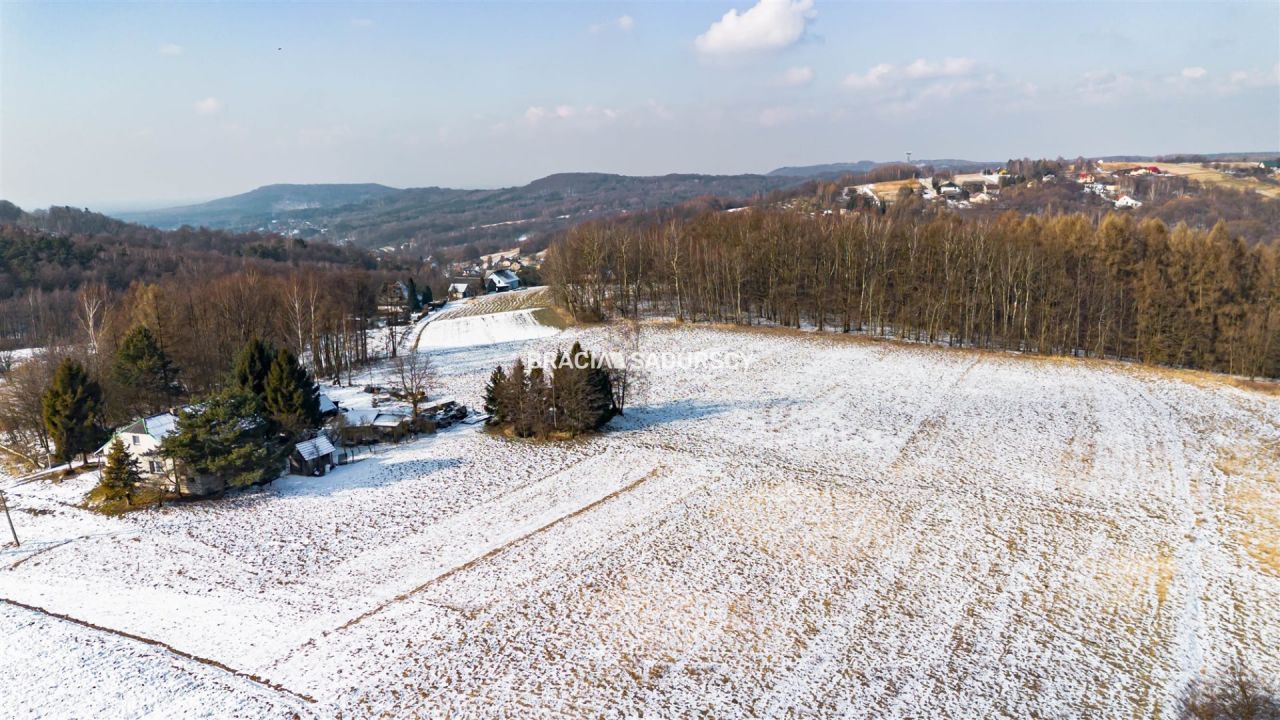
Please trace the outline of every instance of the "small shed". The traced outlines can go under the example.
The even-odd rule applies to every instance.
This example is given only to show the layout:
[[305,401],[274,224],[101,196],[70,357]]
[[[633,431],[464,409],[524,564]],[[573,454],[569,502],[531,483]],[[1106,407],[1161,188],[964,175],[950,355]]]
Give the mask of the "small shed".
[[294,474],[313,476],[323,476],[328,470],[336,465],[334,446],[326,436],[321,435],[312,439],[297,443],[289,457],[290,472]]
[[409,433],[410,417],[406,415],[397,413],[379,413],[370,424],[383,439],[398,441],[404,438]]

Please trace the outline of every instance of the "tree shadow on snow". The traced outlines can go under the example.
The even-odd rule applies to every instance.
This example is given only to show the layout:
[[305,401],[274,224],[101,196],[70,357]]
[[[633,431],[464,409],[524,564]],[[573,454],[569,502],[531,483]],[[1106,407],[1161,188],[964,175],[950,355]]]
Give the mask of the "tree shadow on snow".
[[270,485],[270,489],[275,495],[292,497],[307,496],[326,496],[350,490],[384,486],[422,477],[444,470],[460,467],[464,461],[459,458],[422,458],[398,457],[393,454],[381,455],[376,454],[336,468],[321,477],[290,475],[281,476]]
[[703,419],[729,412],[741,410],[763,410],[775,404],[767,401],[725,403],[704,401],[692,399],[682,399],[657,404],[629,406],[625,415],[614,418],[609,425],[610,429],[616,432],[640,431],[673,423]]

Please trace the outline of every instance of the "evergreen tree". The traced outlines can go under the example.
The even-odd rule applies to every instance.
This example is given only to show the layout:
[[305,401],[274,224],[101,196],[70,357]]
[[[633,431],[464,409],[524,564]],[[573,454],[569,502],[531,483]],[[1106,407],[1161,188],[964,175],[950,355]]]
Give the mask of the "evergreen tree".
[[426,304],[433,302],[433,293],[429,285],[421,289],[421,303]]
[[524,406],[523,426],[527,431],[529,436],[544,436],[550,428],[550,419],[553,413],[551,405],[552,392],[542,367],[534,366],[529,372],[528,384]]
[[58,459],[67,464],[77,454],[86,455],[100,435],[99,423],[102,410],[102,393],[99,384],[90,378],[84,367],[77,361],[67,358],[60,363],[55,372],[51,384],[42,396],[42,411],[44,423],[55,445]]
[[138,325],[127,334],[117,350],[112,367],[112,377],[133,396],[127,404],[135,411],[149,413],[166,407],[177,395],[180,389],[174,381],[177,373],[172,363],[150,330],[144,325]]
[[528,378],[525,366],[521,359],[517,359],[506,384],[507,388],[505,394],[511,430],[518,437],[529,437],[532,433],[532,429],[528,423],[528,391],[529,387]]
[[418,312],[422,309],[422,305],[414,279],[411,276],[407,281],[408,301],[410,312]]
[[248,342],[235,359],[231,378],[233,387],[248,393],[256,398],[262,403],[265,399],[265,387],[268,374],[276,356],[275,348],[269,341],[259,337],[255,337]]
[[554,403],[553,414],[555,429],[575,434],[585,431],[590,427],[588,391],[585,372],[577,364],[581,348],[575,342],[574,351],[569,354],[557,353],[552,379]]
[[271,425],[259,412],[259,400],[244,391],[232,388],[207,398],[197,405],[180,412],[176,430],[162,441],[162,454],[178,462],[180,472],[214,476],[230,487],[242,486],[274,479],[281,471],[284,454]]
[[497,366],[494,370],[485,389],[484,411],[490,416],[485,423],[492,426],[505,425],[509,420],[509,414],[507,401],[508,379],[501,366]]
[[139,461],[127,452],[121,439],[117,436],[111,444],[99,485],[103,492],[104,499],[114,501],[123,500],[126,504],[131,505],[135,493],[142,480]]
[[298,362],[295,356],[287,349],[280,349],[270,367],[265,381],[264,394],[264,407],[270,419],[294,436],[307,429],[319,426],[321,422],[318,388],[307,371]]

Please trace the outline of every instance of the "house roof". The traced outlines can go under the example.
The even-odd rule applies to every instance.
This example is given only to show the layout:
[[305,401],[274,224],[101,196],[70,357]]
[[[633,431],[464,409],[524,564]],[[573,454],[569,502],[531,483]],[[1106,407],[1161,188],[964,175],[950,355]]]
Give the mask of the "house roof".
[[321,435],[316,438],[298,443],[295,447],[295,451],[299,453],[303,459],[308,461],[313,460],[319,457],[333,453],[335,449],[331,442],[327,437]]
[[506,285],[519,284],[519,278],[515,273],[508,269],[501,269],[493,272],[488,275],[486,279],[491,280],[497,285],[501,286]]
[[397,427],[403,423],[408,421],[408,417],[404,415],[395,413],[379,413],[373,420],[371,424],[376,427],[391,428]]
[[449,287],[450,291],[462,293],[465,293],[468,288],[468,284],[464,283],[452,283]]
[[335,402],[325,394],[319,394],[319,409],[322,414],[336,411],[338,408]]

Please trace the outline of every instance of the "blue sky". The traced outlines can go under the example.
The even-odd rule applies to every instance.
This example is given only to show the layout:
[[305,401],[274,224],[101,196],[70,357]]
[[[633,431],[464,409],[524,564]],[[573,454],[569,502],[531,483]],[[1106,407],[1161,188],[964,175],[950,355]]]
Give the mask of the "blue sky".
[[0,196],[28,207],[62,203],[108,208],[155,205],[221,196],[276,182],[380,182],[397,186],[491,187],[519,184],[556,171],[602,171],[632,174],[765,172],[777,166],[900,157],[996,160],[1017,156],[1270,150],[1280,148],[1280,3],[1005,3],[825,2],[821,0],[731,0],[690,3],[469,2],[465,3],[0,3]]

